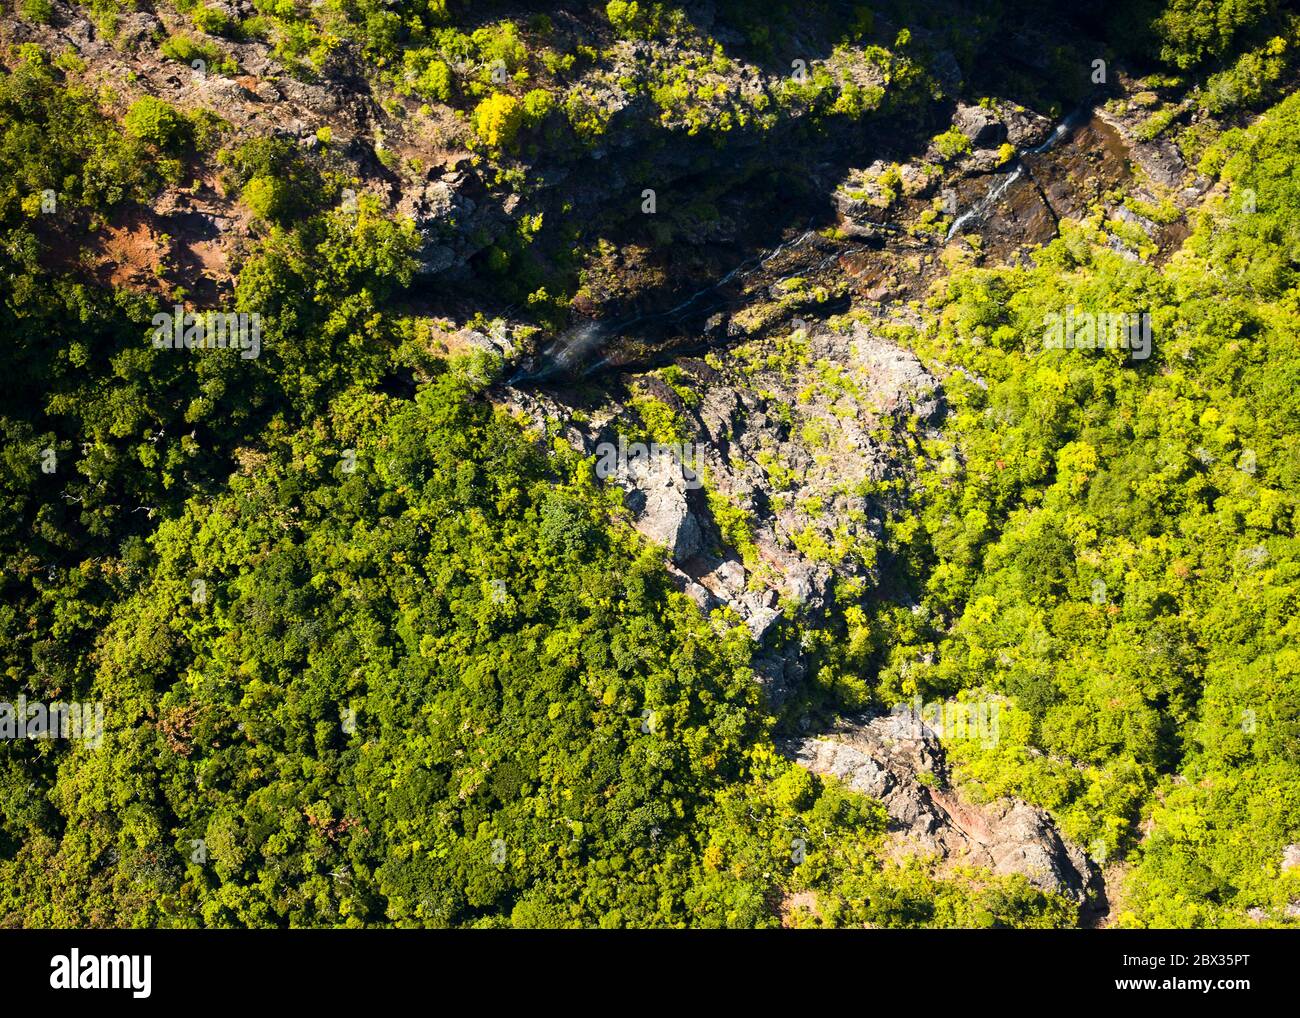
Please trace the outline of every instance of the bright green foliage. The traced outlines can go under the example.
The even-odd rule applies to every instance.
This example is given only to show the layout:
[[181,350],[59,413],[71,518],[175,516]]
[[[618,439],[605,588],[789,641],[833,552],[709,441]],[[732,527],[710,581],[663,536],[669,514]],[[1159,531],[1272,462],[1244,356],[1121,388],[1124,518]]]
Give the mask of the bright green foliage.
[[554,97],[544,90],[532,90],[520,99],[508,93],[495,93],[484,100],[474,111],[473,124],[478,138],[489,151],[496,152],[515,147],[517,139],[522,131],[536,129],[554,107]]
[[188,122],[174,107],[161,100],[147,96],[136,101],[124,117],[123,125],[130,135],[155,145],[165,151],[174,150],[188,140],[190,134]]
[[477,136],[489,150],[496,151],[511,145],[525,122],[525,112],[521,102],[515,96],[505,93],[496,93],[483,100],[475,110],[473,121]]
[[445,102],[449,101],[452,95],[453,75],[448,65],[443,61],[420,51],[408,51],[405,56],[407,70],[410,77],[409,87],[417,94],[425,98]]
[[955,127],[933,138],[933,143],[942,158],[946,161],[951,161],[960,156],[971,152],[971,141]]
[[[681,600],[666,602],[661,570],[602,533],[586,486],[556,487],[516,428],[447,373],[413,405],[391,405],[355,394],[336,406],[327,431],[309,430],[216,501],[198,499],[152,540],[158,563],[108,639],[96,689],[112,719],[103,749],[86,753],[68,773],[67,807],[92,801],[73,789],[103,786],[121,822],[95,809],[68,819],[79,835],[62,849],[60,865],[88,896],[86,910],[108,907],[129,921],[229,924],[460,923],[542,915],[567,925],[619,911],[638,924],[685,918],[662,894],[689,881],[690,846],[708,790],[737,777],[746,739],[758,720],[743,628],[717,640]],[[114,891],[90,864],[112,845],[125,852]],[[111,775],[128,771],[161,793],[145,802]],[[209,844],[210,866],[186,866],[189,840]],[[357,449],[358,470],[350,475],[338,465],[343,444]],[[193,577],[207,578],[208,603],[190,603]],[[72,894],[54,908],[76,908]]]
[[[0,743],[0,925],[1067,926],[1075,909],[1025,882],[898,856],[880,805],[782,759],[750,667],[755,646],[733,612],[700,613],[625,523],[626,510],[558,436],[530,434],[488,398],[500,366],[484,356],[448,364],[433,356],[405,309],[423,238],[364,193],[347,202],[334,158],[276,139],[222,146],[223,190],[257,216],[230,303],[263,319],[261,356],[155,350],[147,339],[158,298],[90,284],[60,246],[131,214],[203,156],[222,124],[149,97],[134,102],[119,126],[101,114],[114,100],[63,81],[82,58],[24,45],[0,75],[0,319],[9,360],[0,385],[0,698],[101,700],[107,713],[104,746]],[[1123,925],[1237,925],[1300,897],[1300,871],[1280,872],[1283,846],[1300,841],[1300,590],[1297,319],[1300,254],[1300,97],[1209,147],[1201,170],[1224,181],[1180,253],[1160,268],[1123,259],[1105,244],[1140,232],[1129,223],[1073,222],[1027,266],[959,270],[899,338],[945,378],[944,437],[911,436],[918,476],[866,484],[858,494],[895,500],[884,541],[851,545],[811,527],[790,538],[811,559],[856,558],[884,581],[839,583],[837,615],[802,635],[811,677],[794,707],[846,711],[978,690],[1004,698],[1000,743],[949,747],[965,795],[1019,795],[1049,807],[1067,834],[1126,869],[1109,891]],[[648,166],[683,142],[703,181],[779,127],[785,152],[866,118],[926,113],[940,90],[910,32],[861,5],[718,2],[718,43],[673,3],[611,2],[584,41],[544,14],[499,21],[469,3],[259,3],[242,23],[198,2],[183,5],[198,32],[267,39],[290,72],[308,76],[339,54],[359,54],[385,103],[455,103],[483,158],[513,172],[545,144],[570,173],[619,117],[642,117]],[[1202,74],[1201,109],[1242,112],[1279,96],[1292,73],[1294,23],[1264,0],[1175,0],[1131,7],[1169,65]],[[565,288],[528,259],[544,215],[531,205],[482,250],[493,296],[566,318]],[[1044,316],[1070,308],[1151,313],[1154,353],[1043,349]],[[710,515],[752,574],[764,568],[750,513],[706,486]],[[646,394],[630,396],[644,439],[688,440],[683,414]],[[828,394],[843,383],[803,342],[777,343],[778,366]],[[235,66],[215,40],[185,34],[161,43],[163,57],[230,74]],[[796,78],[785,47],[808,19],[831,31]],[[755,458],[784,498],[799,499],[797,471],[765,451]],[[1156,109],[1146,132],[1179,140],[1182,108]],[[93,0],[90,15],[107,38],[126,2]],[[661,376],[687,409],[701,398],[670,368]],[[933,139],[944,160],[971,149],[951,130]],[[48,22],[49,3],[21,0],[23,18]],[[610,81],[611,51],[642,54]],[[897,201],[903,176],[889,168],[877,183]],[[715,219],[724,183],[694,206]],[[809,421],[799,431],[811,447],[827,440]],[[1142,207],[1175,221],[1169,198]],[[571,205],[546,228],[574,229]],[[762,75],[734,72],[756,53]],[[781,299],[807,296],[791,277]]]
[[1154,24],[1164,44],[1161,53],[1162,59],[1178,67],[1186,69],[1227,52],[1238,33],[1264,19],[1276,7],[1275,0],[1170,0]]
[[105,210],[127,197],[142,196],[158,178],[141,141],[127,136],[102,119],[94,95],[83,89],[61,87],[59,74],[34,52],[10,73],[0,75],[0,158],[6,170],[0,181],[0,222],[14,251],[23,249],[24,243],[15,232],[14,214],[23,200],[50,189],[61,201]]
[[206,73],[223,74],[233,74],[237,69],[236,62],[214,44],[206,40],[195,39],[188,36],[177,35],[171,37],[164,41],[160,49],[163,56],[191,65],[201,67]]
[[611,0],[606,5],[606,14],[612,26],[619,34],[629,38],[648,38],[658,34],[665,17],[665,5],[660,3],[618,0]]
[[[1207,82],[1205,104],[1211,112],[1220,113],[1233,109],[1252,106],[1277,97],[1279,87],[1285,76],[1297,59],[1297,42],[1277,35],[1259,48],[1242,54],[1231,67],[1210,77]],[[1293,24],[1293,37],[1297,36]]]
[[[954,277],[936,303],[937,325],[912,339],[924,357],[965,368],[947,377],[951,445],[936,444],[916,498],[919,521],[894,528],[895,551],[919,583],[925,611],[886,609],[878,619],[884,701],[981,687],[1014,696],[1017,706],[996,750],[959,746],[967,777],[993,794],[1016,793],[1050,806],[1072,836],[1137,863],[1121,899],[1125,923],[1181,926],[1243,923],[1246,908],[1282,908],[1296,881],[1277,880],[1284,845],[1296,841],[1300,776],[1300,675],[1294,647],[1300,635],[1300,463],[1292,432],[1300,404],[1300,358],[1294,340],[1300,212],[1300,97],[1291,97],[1249,130],[1230,133],[1205,161],[1231,184],[1230,196],[1202,216],[1183,253],[1162,271],[1136,265],[1099,246],[1092,225],[1071,225],[1026,268],[964,271]],[[1044,349],[1045,315],[1080,310],[1147,311],[1152,316],[1153,354],[1147,361],[1130,360],[1124,351]],[[1139,824],[1149,819],[1153,832],[1140,841]]]
[[305,160],[293,144],[283,139],[262,138],[247,142],[225,157],[232,167],[244,201],[256,215],[268,221],[287,224],[301,220],[307,213],[320,210],[326,184],[317,168]]
[[248,181],[243,190],[242,197],[252,211],[261,218],[274,221],[286,218],[290,205],[288,186],[282,181],[270,176],[257,176]]
[[[671,592],[656,555],[602,524],[603,499],[574,461],[566,483],[512,421],[476,396],[480,367],[467,365],[436,377],[412,405],[354,390],[334,403],[327,420],[275,442],[253,472],[235,476],[222,496],[194,498],[149,540],[148,574],[103,636],[90,697],[104,701],[108,729],[100,749],[73,748],[52,797],[67,820],[64,838],[33,837],[11,862],[0,863],[8,889],[57,870],[58,888],[38,906],[24,905],[28,922],[78,925],[100,920],[148,925],[772,925],[769,901],[784,888],[822,891],[826,923],[1014,925],[1070,921],[1069,908],[1017,882],[974,876],[938,881],[920,864],[905,870],[906,895],[875,857],[884,824],[882,807],[824,783],[753,744],[764,730],[745,626],[705,622],[686,598]],[[796,837],[809,844],[806,859],[791,852]]]
[[211,34],[226,34],[232,29],[232,23],[228,14],[218,7],[201,4],[192,9],[191,17],[195,25],[200,31]]
[[50,24],[53,16],[53,9],[51,0],[20,0],[19,9],[23,17],[31,21],[43,24]]

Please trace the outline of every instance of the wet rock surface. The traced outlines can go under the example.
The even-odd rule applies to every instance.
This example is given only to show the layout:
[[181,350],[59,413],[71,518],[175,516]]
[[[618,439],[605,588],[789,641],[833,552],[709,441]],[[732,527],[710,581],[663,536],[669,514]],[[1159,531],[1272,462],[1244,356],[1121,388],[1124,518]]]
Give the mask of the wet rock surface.
[[[238,68],[227,74],[161,58],[152,43],[190,29],[173,11],[124,12],[114,40],[103,38],[83,8],[57,0],[53,24],[5,23],[3,42],[39,41],[53,51],[69,47],[92,65],[94,79],[116,90],[124,103],[141,94],[156,95],[184,109],[211,109],[230,123],[240,138],[271,135],[289,138],[392,211],[412,219],[424,241],[419,263],[423,282],[467,284],[469,261],[517,231],[523,217],[544,213],[547,224],[607,222],[641,223],[642,241],[622,237],[608,272],[593,264],[573,305],[579,314],[621,326],[592,361],[629,371],[666,352],[695,353],[712,317],[721,316],[716,338],[725,342],[760,335],[810,311],[820,316],[850,298],[877,304],[919,298],[941,272],[939,255],[950,242],[941,224],[987,198],[1020,165],[1027,169],[968,231],[980,236],[979,260],[1010,261],[1053,236],[1060,217],[1078,215],[1124,177],[1127,160],[1137,166],[1150,198],[1193,185],[1181,208],[1197,197],[1194,178],[1169,140],[1137,141],[1140,115],[1117,108],[1049,154],[1027,154],[1052,131],[1046,118],[1009,100],[955,103],[950,124],[971,143],[972,152],[948,167],[927,164],[919,141],[911,158],[887,150],[896,138],[829,129],[817,150],[795,141],[799,113],[774,133],[741,127],[736,113],[780,89],[789,71],[648,40],[615,40],[607,49],[607,61],[567,82],[568,98],[612,126],[581,160],[542,158],[528,168],[529,189],[502,189],[491,184],[467,153],[470,130],[466,118],[369,88],[355,55],[341,46],[314,75],[305,76],[277,61],[264,41],[220,40]],[[652,110],[644,91],[628,84],[669,76],[687,59],[698,87],[689,112]],[[818,59],[823,70],[868,90],[886,84],[878,67],[847,51],[833,50]],[[668,202],[648,234],[638,213],[646,159],[653,159],[655,185]],[[793,276],[806,278],[828,292],[809,308],[770,287]],[[237,263],[249,237],[249,225],[238,220],[218,237],[224,263]],[[961,87],[962,69],[934,38],[917,38],[936,49],[935,73],[954,91]],[[1027,37],[1014,42],[1017,61],[1033,67],[1051,40]],[[191,260],[180,284],[209,293],[216,282],[199,280],[204,262]],[[723,149],[696,132],[701,123],[733,125]],[[1181,239],[1178,226],[1158,223],[1151,232],[1162,251]],[[798,193],[774,192],[764,176],[775,172],[800,179]],[[683,198],[702,189],[706,215],[682,214]],[[706,4],[692,13],[704,27],[715,21]],[[709,291],[678,314],[675,305],[701,289]],[[825,222],[825,196],[831,196],[837,220]],[[1007,163],[1006,145],[1023,154]]]
[[995,147],[1007,140],[1008,132],[1006,124],[993,111],[982,107],[960,104],[953,118],[954,127],[971,143],[972,147],[978,149]]

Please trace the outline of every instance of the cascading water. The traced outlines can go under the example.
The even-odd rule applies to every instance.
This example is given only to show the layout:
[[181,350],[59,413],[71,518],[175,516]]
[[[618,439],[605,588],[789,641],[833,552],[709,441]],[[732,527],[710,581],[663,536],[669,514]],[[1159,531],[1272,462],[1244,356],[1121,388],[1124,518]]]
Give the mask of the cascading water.
[[[816,231],[807,229],[794,238],[740,264],[709,285],[696,291],[674,306],[663,311],[639,315],[615,322],[587,321],[572,327],[554,341],[542,355],[543,365],[534,371],[521,370],[509,379],[509,384],[540,381],[558,374],[571,374],[583,358],[602,347],[605,339],[654,322],[675,322],[692,313],[702,314],[728,303],[722,299],[711,305],[704,304],[707,297],[716,295],[723,287],[736,280],[743,281],[772,259],[805,243]],[[587,375],[599,370],[607,363],[602,357],[588,365],[580,374]]]
[[1039,155],[1051,150],[1068,137],[1080,126],[1087,121],[1091,113],[1091,103],[1074,111],[1060,122],[1043,142],[1038,145],[1016,152],[1015,166],[1009,173],[1002,175],[999,179],[982,198],[956,217],[946,234],[945,241],[950,240],[969,223],[982,221],[1011,186],[1029,172],[1023,160],[1025,156]]
[[[586,321],[569,328],[540,354],[538,366],[534,370],[520,369],[507,382],[512,385],[543,381],[558,375],[591,375],[607,365],[609,358],[601,357],[588,361],[589,357],[603,349],[608,339],[652,323],[677,323],[689,315],[702,315],[736,302],[720,295],[722,288],[735,281],[744,281],[773,259],[806,243],[818,232],[811,228],[736,266],[714,282],[696,291],[671,308],[612,322]],[[985,195],[955,219],[944,238],[946,242],[969,223],[982,221],[1011,186],[1029,172],[1022,158],[1044,153],[1057,146],[1090,118],[1092,106],[1089,102],[1060,121],[1048,137],[1038,145],[1018,151],[1014,168],[1008,173],[1001,175]],[[774,284],[823,268],[837,258],[867,250],[867,246],[859,245],[834,252],[811,267],[804,266],[800,272],[772,280]],[[904,234],[905,230],[886,223],[873,224],[883,231]]]

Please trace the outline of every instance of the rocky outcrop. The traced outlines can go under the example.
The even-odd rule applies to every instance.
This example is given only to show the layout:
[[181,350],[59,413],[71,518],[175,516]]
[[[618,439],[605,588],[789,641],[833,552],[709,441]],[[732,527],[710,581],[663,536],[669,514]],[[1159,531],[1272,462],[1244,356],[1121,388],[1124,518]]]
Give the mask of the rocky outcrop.
[[993,111],[980,106],[959,105],[953,119],[953,126],[971,142],[972,148],[994,148],[1007,140],[1008,133],[1007,127]]
[[486,200],[486,190],[466,159],[452,164],[437,177],[406,187],[396,205],[395,212],[412,220],[423,242],[419,254],[419,274],[430,276],[465,266],[469,259],[484,249],[491,240],[510,228],[511,220],[502,207]]
[[699,522],[688,502],[691,480],[684,464],[668,452],[658,451],[651,456],[633,459],[615,475],[616,482],[624,485],[627,490],[625,502],[635,515],[635,526],[650,540],[665,547],[674,563],[691,559],[701,548],[701,530]]
[[685,359],[675,366],[672,385],[654,371],[624,378],[633,399],[609,397],[597,411],[590,408],[578,420],[542,392],[510,389],[502,395],[543,428],[547,421],[567,420],[569,440],[587,455],[641,429],[636,400],[648,398],[668,409],[685,428],[693,470],[688,473],[673,453],[620,463],[605,479],[623,489],[634,527],[667,552],[670,575],[703,610],[728,607],[748,626],[757,644],[754,670],[775,710],[805,681],[807,668],[799,641],[784,638],[783,619],[814,621],[831,613],[835,580],[848,577],[874,584],[878,547],[899,496],[881,482],[905,476],[911,460],[905,445],[914,427],[936,428],[944,411],[941,387],[911,353],[883,339],[861,322],[837,330],[805,322],[786,335],[713,352],[707,360]]
[[949,786],[941,743],[932,730],[908,713],[843,724],[825,735],[788,741],[782,748],[791,758],[815,773],[834,777],[855,790],[882,801],[888,812],[891,835],[900,851],[934,854],[949,863],[985,868],[998,875],[1021,874],[1040,889],[1064,895],[1080,905],[1085,919],[1093,919],[1105,906],[1104,887],[1099,869],[1080,848],[1063,838],[1047,811],[1017,799],[999,799],[981,806],[969,802]]
[[[688,484],[680,463],[667,454],[624,464],[608,479],[624,488],[635,526],[649,539],[666,548],[680,586],[706,610],[727,605],[747,623],[760,646],[791,611],[813,618],[828,608],[835,577],[874,578],[876,551],[891,504],[875,491],[880,482],[903,475],[908,468],[904,440],[914,422],[929,429],[944,412],[940,386],[913,355],[857,324],[839,332],[809,323],[777,341],[764,339],[733,353],[721,350],[707,361],[680,361],[673,387],[653,372],[628,378],[630,389],[668,407],[686,426],[698,481]],[[638,424],[634,401],[612,400],[573,429],[585,453],[633,431]],[[759,673],[777,705],[803,675],[799,649],[766,647]],[[539,423],[567,416],[544,395],[513,390],[508,397]],[[780,350],[801,364],[781,364]],[[739,547],[737,521],[748,540]]]
[[[340,47],[308,81],[276,59],[272,45],[258,39],[221,38],[217,46],[234,67],[166,59],[156,47],[161,38],[191,33],[193,26],[171,9],[120,12],[112,39],[99,31],[86,8],[56,0],[51,25],[7,19],[0,26],[0,44],[38,42],[52,52],[71,50],[88,63],[87,81],[110,86],[121,110],[141,95],[153,95],[188,111],[206,110],[220,117],[231,128],[230,148],[253,138],[271,136],[290,140],[352,186],[345,202],[370,193],[388,210],[412,219],[425,242],[418,267],[428,276],[463,268],[467,261],[514,227],[511,217],[473,171],[464,148],[469,127],[445,108],[420,112],[415,102],[400,118],[390,115],[373,89],[363,87],[364,67],[350,47]],[[247,218],[238,220],[218,238],[222,263],[237,262],[251,235]],[[177,281],[190,292],[206,293],[223,284],[197,264],[195,273],[180,272]],[[215,5],[228,13],[253,9],[241,0],[225,0]]]

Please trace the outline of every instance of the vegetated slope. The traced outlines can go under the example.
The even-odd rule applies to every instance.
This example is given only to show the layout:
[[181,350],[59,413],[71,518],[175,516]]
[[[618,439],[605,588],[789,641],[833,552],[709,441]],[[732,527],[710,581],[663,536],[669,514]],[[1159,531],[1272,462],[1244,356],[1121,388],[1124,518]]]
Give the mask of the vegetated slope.
[[[346,164],[331,160],[329,131],[278,140],[146,97],[115,103],[78,53],[29,45],[11,52],[2,82],[4,325],[14,353],[3,385],[5,595],[0,634],[8,698],[102,700],[107,724],[101,747],[37,740],[0,743],[0,872],[6,924],[75,924],[1070,924],[1075,906],[1026,882],[894,855],[880,806],[778,758],[751,676],[749,633],[724,613],[707,620],[668,584],[581,460],[493,411],[483,394],[494,369],[480,358],[447,369],[426,317],[393,301],[448,240],[462,306],[513,282],[535,329],[624,299],[584,283],[621,275],[597,241],[565,263],[563,227],[490,216],[452,238],[388,213],[381,194],[350,196],[369,151],[384,169],[394,156],[365,134]],[[1014,698],[999,747],[950,746],[967,784],[1040,802],[1096,854],[1128,860],[1124,921],[1187,924],[1287,921],[1296,873],[1280,874],[1285,844],[1296,841],[1293,552],[1295,470],[1285,437],[1295,316],[1295,102],[1220,147],[1207,166],[1255,193],[1255,214],[1208,219],[1169,268],[1140,268],[1089,243],[1092,225],[1070,226],[1033,269],[959,270],[932,310],[936,324],[899,333],[943,379],[957,410],[915,493],[917,518],[893,526],[890,584],[826,628],[815,670],[824,709],[981,688]],[[213,5],[188,8],[199,50],[170,45],[178,69],[243,31],[326,71],[335,30],[362,67],[404,66],[400,82],[381,69],[369,87],[426,90],[432,118],[446,117],[442,94],[473,116],[446,136],[480,149],[496,207],[526,188],[529,149],[591,131],[596,148],[619,137],[556,52],[550,102],[521,85],[548,60],[491,13],[370,6],[252,19]],[[182,191],[211,210],[241,207],[229,299],[265,315],[264,356],[152,349],[150,316],[202,278],[148,254],[116,291],[92,281],[139,244],[78,256],[79,236],[139,236],[130,215],[175,202]],[[1207,74],[1220,110],[1258,106],[1285,75],[1287,46],[1272,46],[1275,10],[1231,7],[1204,32],[1194,10],[1173,3],[1159,25],[1170,65]],[[863,49],[864,21],[829,75],[781,92],[789,104],[763,131],[806,114],[812,136],[883,101],[853,71],[892,65],[904,110],[925,108],[924,62]],[[1040,351],[1042,317],[1067,295],[1079,305],[1155,312],[1156,356],[1135,368],[1105,352]],[[679,46],[705,44],[667,5],[610,5],[602,11],[557,4],[556,19],[624,39],[612,51],[661,70]],[[712,97],[675,78],[642,95],[664,120],[663,150],[757,109],[714,100],[737,70],[723,68]],[[646,235],[651,262],[710,217],[681,214],[666,236]],[[741,59],[772,45],[769,27],[747,18]],[[1157,98],[1154,134],[1194,113]],[[916,23],[958,41],[965,30],[930,12]],[[65,18],[37,1],[24,4],[25,25]],[[125,7],[94,5],[97,21],[135,23]],[[627,300],[653,299],[660,275],[647,271]],[[617,67],[574,46],[572,67]],[[422,171],[408,160],[397,175],[403,188]],[[222,171],[214,152],[239,141]]]
[[[820,891],[827,917],[880,923],[1043,924],[1070,921],[1074,906],[1017,878],[955,872],[936,880],[924,863],[885,864],[881,808],[774,756],[749,663],[748,629],[704,620],[688,599],[670,591],[657,556],[603,523],[608,507],[581,459],[539,451],[510,419],[476,396],[474,372],[440,374],[411,405],[353,390],[303,433],[272,442],[219,496],[195,498],[151,537],[154,563],[99,642],[89,697],[104,702],[107,725],[102,746],[77,745],[61,762],[50,800],[60,813],[57,829],[33,823],[6,871],[10,907],[28,923],[180,925],[488,924],[557,925],[770,925],[787,890]],[[22,888],[45,887],[41,903],[26,900]]]
[[[934,323],[906,338],[926,360],[951,366],[944,388],[954,408],[945,442],[935,443],[917,501],[919,520],[895,533],[917,579],[929,626],[895,614],[882,684],[941,691],[981,685],[1015,697],[1014,722],[993,751],[968,741],[957,747],[966,775],[993,794],[1018,793],[1049,807],[1070,834],[1107,856],[1132,860],[1122,922],[1194,926],[1294,918],[1298,876],[1287,856],[1300,822],[1300,691],[1295,654],[1300,618],[1300,547],[1296,539],[1300,458],[1293,434],[1300,366],[1296,348],[1300,191],[1300,99],[1292,95],[1248,130],[1228,133],[1207,153],[1202,167],[1227,183],[1205,207],[1182,251],[1160,270],[1140,266],[1101,245],[1095,224],[1071,225],[1027,267],[958,272],[933,302]],[[1081,312],[1140,310],[1151,314],[1154,352],[1147,361],[1130,361],[1121,350],[1044,350],[1045,317],[1069,306]]]

